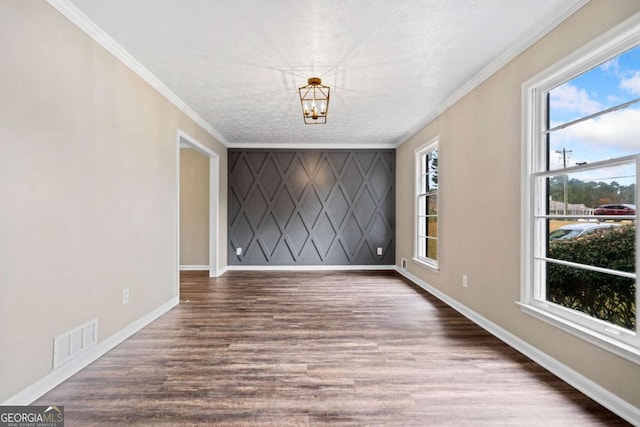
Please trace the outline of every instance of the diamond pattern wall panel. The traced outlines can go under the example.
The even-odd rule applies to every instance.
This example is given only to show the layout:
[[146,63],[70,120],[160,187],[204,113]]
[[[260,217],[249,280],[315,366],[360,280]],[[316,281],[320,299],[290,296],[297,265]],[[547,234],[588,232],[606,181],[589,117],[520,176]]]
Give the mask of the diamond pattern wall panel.
[[[228,234],[229,238],[228,265],[392,265],[395,261],[395,150],[256,150],[229,149],[229,215]],[[377,256],[377,247],[383,248],[383,255]],[[236,248],[242,248],[242,255],[237,255]]]

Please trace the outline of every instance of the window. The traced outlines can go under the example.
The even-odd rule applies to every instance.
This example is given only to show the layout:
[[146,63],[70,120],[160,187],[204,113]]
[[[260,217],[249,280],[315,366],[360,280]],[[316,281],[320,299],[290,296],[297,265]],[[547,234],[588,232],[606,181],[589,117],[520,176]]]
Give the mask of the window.
[[416,224],[415,259],[437,269],[438,257],[438,141],[433,141],[416,151]]
[[640,364],[640,342],[637,323],[638,294],[636,290],[636,269],[639,257],[636,248],[636,202],[639,192],[638,171],[640,165],[640,30],[628,21],[523,85],[525,155],[523,161],[523,262],[521,303],[523,310]]

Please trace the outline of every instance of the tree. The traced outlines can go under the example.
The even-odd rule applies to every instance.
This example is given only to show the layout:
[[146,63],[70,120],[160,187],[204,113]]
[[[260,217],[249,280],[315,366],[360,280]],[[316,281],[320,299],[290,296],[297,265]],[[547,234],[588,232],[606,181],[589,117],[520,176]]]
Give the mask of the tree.
[[[605,182],[585,181],[573,178],[567,182],[568,203],[573,204],[583,204],[590,208],[596,208],[601,205],[606,204],[622,203],[631,204],[635,204],[635,184],[626,185],[622,185],[615,181],[608,183]],[[553,201],[564,201],[564,176],[549,177],[549,194]]]

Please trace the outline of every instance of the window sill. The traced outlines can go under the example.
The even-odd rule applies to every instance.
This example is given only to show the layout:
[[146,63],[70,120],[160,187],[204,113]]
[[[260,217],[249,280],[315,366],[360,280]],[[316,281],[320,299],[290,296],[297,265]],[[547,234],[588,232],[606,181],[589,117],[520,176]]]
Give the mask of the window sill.
[[524,313],[557,327],[562,330],[584,340],[601,348],[636,364],[640,365],[640,349],[633,347],[633,346],[618,340],[613,337],[600,332],[575,323],[537,307],[520,302],[516,302],[521,308]]
[[412,259],[415,263],[419,265],[435,272],[439,272],[439,268],[437,264],[437,263],[427,261],[419,258],[413,257]]

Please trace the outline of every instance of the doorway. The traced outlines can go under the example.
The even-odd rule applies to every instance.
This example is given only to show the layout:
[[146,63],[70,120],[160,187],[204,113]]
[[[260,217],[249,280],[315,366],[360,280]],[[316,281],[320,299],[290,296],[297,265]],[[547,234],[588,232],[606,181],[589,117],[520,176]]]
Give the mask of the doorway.
[[180,188],[181,174],[181,149],[186,148],[192,149],[196,151],[207,158],[209,163],[209,170],[208,177],[209,183],[208,202],[209,206],[208,213],[208,265],[201,266],[201,269],[208,269],[209,273],[209,277],[218,277],[220,272],[218,260],[219,208],[219,155],[192,137],[178,129],[176,146],[177,154],[177,191],[178,195],[177,202],[177,247],[176,251],[177,293],[179,295],[180,284],[179,282],[181,261],[180,252],[181,233],[180,220],[180,204],[182,197]]

